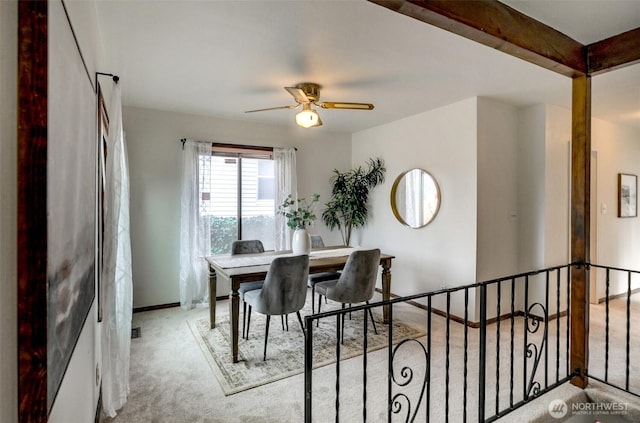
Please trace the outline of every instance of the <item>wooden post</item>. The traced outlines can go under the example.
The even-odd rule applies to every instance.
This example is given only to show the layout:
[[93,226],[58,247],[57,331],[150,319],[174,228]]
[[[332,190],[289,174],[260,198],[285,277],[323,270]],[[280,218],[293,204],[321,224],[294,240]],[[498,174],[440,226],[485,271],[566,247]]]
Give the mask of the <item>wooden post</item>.
[[[583,264],[589,262],[590,218],[590,170],[591,148],[591,76],[584,75],[573,78],[572,83],[572,127],[571,168],[571,259],[573,263]],[[570,361],[571,370],[576,370],[580,373],[570,381],[579,388],[585,388],[587,384],[589,316],[589,297],[588,270],[582,265],[571,270],[570,321],[571,332]]]
[[48,59],[48,3],[44,1],[20,1],[18,5],[18,108],[17,115],[18,159],[17,241],[18,355],[18,422],[46,422],[48,417],[47,376],[47,191]]

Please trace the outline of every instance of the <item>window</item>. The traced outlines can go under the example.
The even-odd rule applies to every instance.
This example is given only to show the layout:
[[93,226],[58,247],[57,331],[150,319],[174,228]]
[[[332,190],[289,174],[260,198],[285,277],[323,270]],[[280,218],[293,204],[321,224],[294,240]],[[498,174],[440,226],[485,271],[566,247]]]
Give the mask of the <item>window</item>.
[[257,200],[275,200],[275,185],[274,164],[273,160],[260,160],[258,163],[258,187]]
[[227,146],[223,149],[216,149],[214,144],[211,155],[199,155],[199,206],[202,223],[211,227],[211,254],[224,254],[230,251],[231,243],[237,239],[260,239],[266,249],[275,249],[275,182],[274,163],[270,152],[243,148],[234,148]]

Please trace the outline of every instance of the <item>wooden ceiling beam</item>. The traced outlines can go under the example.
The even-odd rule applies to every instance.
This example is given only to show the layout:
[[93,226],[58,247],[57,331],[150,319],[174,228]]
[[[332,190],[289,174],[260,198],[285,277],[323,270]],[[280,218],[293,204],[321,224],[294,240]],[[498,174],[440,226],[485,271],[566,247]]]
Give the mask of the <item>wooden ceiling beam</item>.
[[587,46],[588,71],[590,75],[595,75],[637,63],[640,63],[640,27],[606,39],[605,39]]
[[419,20],[488,46],[569,77],[587,74],[586,47],[580,43],[552,28],[496,0],[378,0],[368,0],[394,11]]

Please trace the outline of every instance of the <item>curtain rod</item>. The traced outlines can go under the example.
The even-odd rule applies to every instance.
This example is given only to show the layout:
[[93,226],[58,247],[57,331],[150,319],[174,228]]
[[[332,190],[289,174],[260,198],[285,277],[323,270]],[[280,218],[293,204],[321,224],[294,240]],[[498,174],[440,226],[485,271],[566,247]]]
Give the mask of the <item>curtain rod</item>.
[[111,76],[115,84],[116,82],[116,85],[119,81],[120,77],[111,73],[95,72],[95,84],[96,94],[98,91],[98,76]]
[[[195,141],[195,142],[211,144],[212,148],[215,147],[221,147],[240,148],[257,150],[268,151],[273,151],[273,147],[256,146],[246,145],[227,143],[222,143],[203,141]],[[185,137],[179,140],[182,144],[182,148],[184,151],[184,146],[187,140]],[[294,148],[297,152],[298,149],[295,146]]]

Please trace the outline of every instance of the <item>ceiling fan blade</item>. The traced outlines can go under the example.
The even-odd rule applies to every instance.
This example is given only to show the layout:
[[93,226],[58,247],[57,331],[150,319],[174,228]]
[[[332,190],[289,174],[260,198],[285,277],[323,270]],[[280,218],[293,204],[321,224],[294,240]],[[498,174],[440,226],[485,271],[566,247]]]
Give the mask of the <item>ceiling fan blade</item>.
[[363,103],[341,102],[324,102],[322,103],[317,103],[316,105],[323,108],[328,109],[344,109],[365,110],[370,110],[374,109],[374,105],[369,103]]
[[288,109],[293,109],[298,107],[300,105],[290,105],[288,106],[282,106],[269,108],[253,110],[245,111],[245,113],[249,113],[267,111],[273,110]]
[[312,101],[307,97],[307,96],[303,90],[297,87],[284,87],[294,98],[298,103],[308,103]]

